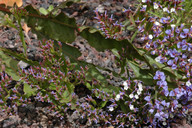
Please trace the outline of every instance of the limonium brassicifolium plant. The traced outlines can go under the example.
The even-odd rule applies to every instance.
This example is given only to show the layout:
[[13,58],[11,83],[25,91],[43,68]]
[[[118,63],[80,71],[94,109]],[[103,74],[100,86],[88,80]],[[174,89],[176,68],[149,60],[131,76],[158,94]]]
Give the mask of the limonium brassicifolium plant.
[[[185,117],[188,111],[192,106],[191,99],[192,101],[192,57],[191,59],[192,51],[192,32],[191,19],[186,17],[191,17],[191,11],[192,3],[188,0],[141,0],[135,13],[130,9],[123,10],[127,17],[131,26],[136,30],[135,34],[140,33],[141,39],[145,44],[142,48],[131,47],[139,54],[128,57],[131,45],[122,48],[122,51],[115,49],[111,50],[116,56],[117,64],[121,65],[121,71],[118,75],[123,79],[122,85],[114,88],[111,86],[103,86],[102,82],[95,80],[90,80],[87,75],[88,71],[87,67],[82,67],[75,69],[76,65],[68,60],[63,54],[62,43],[59,41],[56,48],[54,41],[48,40],[40,43],[43,60],[37,65],[33,65],[27,69],[22,69],[20,72],[21,80],[13,87],[9,88],[12,78],[8,76],[5,72],[0,73],[1,77],[0,82],[0,103],[4,111],[7,111],[10,115],[18,112],[13,108],[16,106],[26,106],[30,101],[32,95],[36,101],[48,103],[50,111],[54,111],[61,120],[66,118],[65,112],[70,109],[80,114],[82,118],[87,118],[89,123],[100,123],[103,127],[112,125],[119,127],[171,127],[171,123],[175,121],[175,117]],[[102,15],[96,10],[96,18],[100,26],[100,30],[105,38],[108,39],[119,41],[123,40],[120,36],[122,32],[127,29],[125,24],[114,21],[113,16],[109,17],[106,12]],[[75,91],[75,87],[82,84],[86,86],[90,92],[85,97],[85,102],[81,102],[78,95]],[[122,75],[125,71],[126,70],[128,77]],[[24,92],[18,90],[25,87]],[[134,42],[134,37],[129,42]],[[85,37],[82,33],[79,34]],[[29,6],[27,9],[31,9]]]
[[[146,124],[151,124],[148,126],[155,127],[170,127],[170,123],[173,122],[175,116],[185,116],[187,112],[191,107],[192,89],[191,78],[192,72],[192,68],[191,66],[192,60],[191,56],[192,52],[192,43],[191,45],[192,37],[192,30],[191,21],[184,21],[183,23],[179,21],[179,14],[185,11],[182,4],[183,1],[177,0],[167,1],[169,0],[156,1],[146,0],[142,0],[140,6],[135,14],[135,23],[138,30],[143,36],[140,38],[146,43],[144,47],[145,51],[144,55],[145,54],[149,54],[155,59],[157,66],[155,73],[153,77],[153,88],[143,84],[142,81],[134,80],[133,81],[129,79],[123,82],[124,88],[121,88],[120,92],[116,96],[109,108],[110,111],[113,111],[120,106],[121,112],[116,118],[114,122],[118,124],[123,127],[128,124],[132,124],[136,126],[142,127],[141,123]],[[172,72],[176,73],[177,78],[168,78],[164,72],[168,72],[164,69],[168,69],[172,69]],[[125,14],[131,14],[131,9],[125,9]],[[107,33],[101,29],[106,36],[108,36],[108,31]],[[176,86],[171,82],[176,81]],[[97,19],[102,19],[97,15]],[[106,22],[104,22],[98,22],[102,24]],[[113,39],[113,36],[109,37]],[[177,72],[183,72],[180,74]]]

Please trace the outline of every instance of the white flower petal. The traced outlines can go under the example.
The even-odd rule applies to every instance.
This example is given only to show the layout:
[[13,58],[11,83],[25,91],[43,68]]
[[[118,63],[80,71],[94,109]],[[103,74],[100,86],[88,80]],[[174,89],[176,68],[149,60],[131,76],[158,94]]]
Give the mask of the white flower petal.
[[170,12],[175,12],[175,8],[171,8]]
[[113,111],[115,109],[113,107],[109,107],[109,111]]
[[186,82],[186,86],[189,86],[187,87],[191,86],[191,82],[189,80]]
[[130,110],[134,110],[134,105],[129,105],[130,109]]
[[159,7],[157,3],[154,4],[154,9],[158,9]]
[[138,87],[141,88],[142,88],[142,84],[140,83],[138,83]]
[[137,95],[133,96],[137,99],[139,99],[139,96]]
[[129,98],[133,98],[134,96],[135,95],[131,94],[130,93]]
[[167,12],[168,10],[166,6],[164,9],[163,7],[163,12]]
[[143,8],[147,8],[147,5],[143,5]]
[[150,33],[149,38],[149,39],[153,39],[153,37]]
[[171,27],[174,28],[175,26],[175,24],[171,24]]
[[156,21],[155,22],[154,24],[158,26],[160,25],[160,23]]
[[116,101],[119,101],[120,97],[120,94],[117,94],[115,98]]
[[139,90],[137,90],[137,94],[140,95],[141,93],[141,91]]
[[156,63],[157,62],[160,62],[161,56],[159,56],[155,58]]
[[123,83],[124,86],[128,86],[127,82],[125,80]]
[[129,87],[128,86],[124,86],[124,90],[128,90]]

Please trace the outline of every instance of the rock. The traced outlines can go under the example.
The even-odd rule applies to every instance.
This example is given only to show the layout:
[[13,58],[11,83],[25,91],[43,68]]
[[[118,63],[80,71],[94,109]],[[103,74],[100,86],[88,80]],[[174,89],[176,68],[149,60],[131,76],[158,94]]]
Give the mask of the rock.
[[3,123],[2,127],[5,128],[16,128],[20,121],[21,120],[17,117],[19,116],[10,116],[10,117],[4,120],[3,119]]
[[47,127],[48,125],[47,121],[48,123],[48,119],[47,116],[43,115],[41,117],[41,123],[40,123],[43,127]]
[[111,3],[107,1],[102,4],[108,7],[112,6],[111,5]]
[[187,125],[187,121],[186,118],[181,118],[183,119],[178,119],[177,118],[176,123],[173,123],[171,124],[172,128],[191,128],[191,127],[188,123]]
[[30,65],[22,61],[19,61],[18,65],[21,69],[25,69],[29,67]]
[[33,45],[29,45],[27,51],[28,52],[36,52],[37,50],[37,48]]

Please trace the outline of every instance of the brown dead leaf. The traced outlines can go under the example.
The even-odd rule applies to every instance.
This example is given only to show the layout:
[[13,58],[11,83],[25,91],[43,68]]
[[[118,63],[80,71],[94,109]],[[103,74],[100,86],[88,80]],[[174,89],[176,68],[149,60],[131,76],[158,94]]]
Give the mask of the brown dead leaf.
[[28,24],[24,23],[23,27],[22,25],[23,30],[26,32],[27,35],[28,33],[31,28],[26,25]]
[[19,8],[20,7],[21,7],[23,3],[23,1],[21,0],[0,0],[0,4],[5,4],[7,6],[11,6],[11,8],[14,4],[15,2]]

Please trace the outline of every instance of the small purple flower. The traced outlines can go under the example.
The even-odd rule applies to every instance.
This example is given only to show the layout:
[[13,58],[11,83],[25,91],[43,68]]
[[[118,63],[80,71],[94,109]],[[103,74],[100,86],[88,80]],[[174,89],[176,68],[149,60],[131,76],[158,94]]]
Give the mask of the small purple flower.
[[147,49],[151,47],[151,44],[149,43],[148,42],[145,46]]
[[168,65],[172,67],[172,69],[176,69],[177,67],[177,66],[174,62],[174,60],[169,60],[167,63]]
[[186,59],[188,57],[186,56],[188,55],[184,54],[182,56],[183,59]]
[[163,86],[163,88],[162,92],[163,92],[165,96],[168,96],[169,94],[168,86],[167,85]]
[[154,118],[160,118],[160,116],[161,118],[160,113],[156,113],[154,116],[156,117]]
[[154,111],[154,109],[150,109],[149,112],[152,114]]
[[170,60],[166,63],[170,66],[174,65],[173,64],[173,60]]
[[160,85],[158,86],[162,87],[167,85],[167,82],[165,81],[157,81],[157,85]]
[[182,67],[183,67],[188,63],[184,61],[183,61],[178,64]]
[[173,49],[169,49],[167,53],[171,56],[170,57],[174,58],[179,55],[179,52],[175,49],[171,50]]
[[173,69],[177,69],[177,65],[175,64],[173,64],[171,68]]
[[149,96],[147,96],[143,99],[149,102],[151,99],[151,97]]
[[143,6],[140,11],[143,12],[145,12],[147,8],[147,5],[143,5]]
[[172,34],[171,33],[171,30],[169,29],[164,32],[168,35]]
[[189,33],[189,29],[183,29],[183,31],[186,35],[187,34]]
[[182,46],[182,50],[187,50],[188,46],[185,44]]
[[155,55],[156,51],[154,49],[152,52],[151,50],[151,55]]
[[164,118],[168,119],[169,115],[168,113],[164,113],[163,116]]
[[164,100],[160,103],[164,106],[169,107],[170,103],[168,102],[167,104],[165,100]]
[[180,33],[180,29],[178,28],[177,27],[175,31],[178,35]]
[[141,33],[144,32],[144,25],[140,26],[138,26],[138,29]]
[[166,79],[164,72],[156,71],[156,73],[153,79],[156,80],[160,80],[165,81],[165,77]]
[[192,58],[188,59],[188,61],[191,65],[192,61]]
[[183,31],[180,35],[181,38],[186,38],[189,32],[189,29],[183,29]]
[[178,101],[177,100],[173,100],[172,106],[175,108],[177,108],[178,104]]
[[176,99],[179,99],[183,94],[184,96],[183,89],[176,88],[175,87],[174,92],[176,96]]
[[[170,17],[163,17],[160,20],[161,23],[163,23],[163,24],[167,24],[173,21],[173,19],[170,20]],[[170,20],[170,21],[169,20]]]
[[188,51],[192,51],[192,44],[188,43]]

